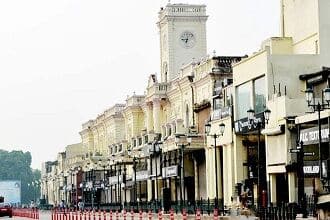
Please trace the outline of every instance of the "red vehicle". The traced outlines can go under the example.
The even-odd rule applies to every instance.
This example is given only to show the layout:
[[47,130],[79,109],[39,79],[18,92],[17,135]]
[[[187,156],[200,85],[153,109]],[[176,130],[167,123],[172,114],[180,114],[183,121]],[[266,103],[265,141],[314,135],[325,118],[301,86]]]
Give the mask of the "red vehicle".
[[7,216],[11,218],[12,218],[12,208],[10,204],[8,203],[0,203],[0,216]]

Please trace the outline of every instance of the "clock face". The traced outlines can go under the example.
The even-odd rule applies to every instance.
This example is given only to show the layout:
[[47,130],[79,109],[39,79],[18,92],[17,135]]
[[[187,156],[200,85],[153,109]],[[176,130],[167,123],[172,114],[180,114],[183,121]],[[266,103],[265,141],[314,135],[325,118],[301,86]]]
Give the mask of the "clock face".
[[196,41],[195,35],[192,32],[188,31],[184,31],[180,36],[180,37],[179,41],[181,45],[185,48],[191,48],[195,45]]

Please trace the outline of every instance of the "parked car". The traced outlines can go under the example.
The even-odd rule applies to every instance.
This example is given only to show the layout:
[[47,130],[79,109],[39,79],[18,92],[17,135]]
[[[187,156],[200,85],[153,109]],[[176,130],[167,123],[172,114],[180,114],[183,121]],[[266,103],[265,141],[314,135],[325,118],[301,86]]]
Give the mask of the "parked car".
[[11,218],[12,218],[12,208],[10,204],[8,203],[0,203],[0,216],[7,216]]

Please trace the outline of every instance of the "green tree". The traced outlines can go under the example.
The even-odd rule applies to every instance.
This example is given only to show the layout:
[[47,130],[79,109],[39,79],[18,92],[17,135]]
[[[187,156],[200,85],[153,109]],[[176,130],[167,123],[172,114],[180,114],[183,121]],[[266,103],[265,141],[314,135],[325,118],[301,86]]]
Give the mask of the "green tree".
[[31,165],[32,158],[30,152],[16,151],[10,151],[0,150],[0,181],[7,180],[21,180],[21,197],[22,203],[28,203],[35,198],[39,198],[40,194],[40,182],[40,170],[32,170]]

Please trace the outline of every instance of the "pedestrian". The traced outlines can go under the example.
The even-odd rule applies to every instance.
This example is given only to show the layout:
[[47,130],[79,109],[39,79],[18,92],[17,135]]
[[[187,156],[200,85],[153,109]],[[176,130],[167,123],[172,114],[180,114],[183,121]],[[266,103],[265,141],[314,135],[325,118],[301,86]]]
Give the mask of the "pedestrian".
[[60,205],[60,209],[64,209],[65,208],[65,204],[64,200],[61,200]]
[[79,199],[78,206],[79,210],[82,211],[83,211],[84,207],[84,203],[80,200]]

